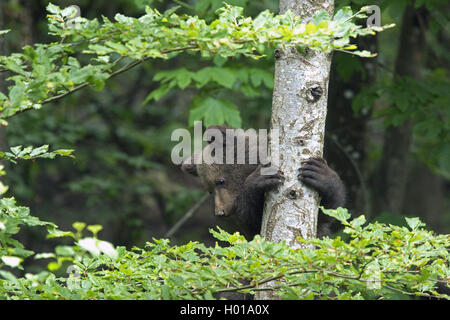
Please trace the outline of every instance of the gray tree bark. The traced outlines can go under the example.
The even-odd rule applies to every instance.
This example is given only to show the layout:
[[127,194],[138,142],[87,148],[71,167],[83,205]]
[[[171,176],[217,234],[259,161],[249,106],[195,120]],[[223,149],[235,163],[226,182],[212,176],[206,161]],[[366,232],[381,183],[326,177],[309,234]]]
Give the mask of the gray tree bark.
[[[301,247],[300,243],[296,241],[296,237],[310,238],[316,236],[318,208],[320,200],[317,193],[300,182],[297,177],[301,162],[314,156],[322,156],[323,151],[325,122],[327,110],[328,84],[331,60],[331,54],[311,50],[307,50],[305,54],[298,53],[295,47],[276,51],[275,74],[275,80],[272,106],[271,133],[279,132],[279,141],[270,140],[270,150],[272,165],[278,166],[284,174],[286,179],[283,185],[276,190],[267,194],[263,217],[261,235],[267,240],[276,242],[285,241],[293,248]],[[289,9],[302,18],[302,22],[308,22],[317,13],[321,10],[326,10],[332,16],[334,8],[334,0],[311,1],[301,0],[280,0],[280,13],[284,13]],[[277,297],[269,293],[262,293],[257,295],[257,299],[272,299]],[[278,154],[279,158],[273,158]]]
[[[331,54],[309,50],[302,56],[294,47],[276,51],[275,74],[275,80],[271,124],[271,131],[279,131],[279,152],[275,150],[277,141],[271,141],[270,146],[271,155],[279,154],[279,159],[272,158],[272,163],[276,165],[277,159],[280,168],[284,173],[286,179],[283,185],[277,190],[268,194],[266,198],[262,228],[262,236],[271,241],[280,241],[285,240],[294,247],[299,247],[296,237],[310,238],[315,236],[319,199],[318,193],[302,185],[297,177],[301,162],[313,156],[321,156],[323,152],[325,121],[327,110],[328,84],[331,59]],[[280,0],[280,14],[290,9],[297,15],[302,16],[302,21],[307,22],[320,10],[327,10],[332,16],[334,6],[332,0],[310,2],[303,0]]]

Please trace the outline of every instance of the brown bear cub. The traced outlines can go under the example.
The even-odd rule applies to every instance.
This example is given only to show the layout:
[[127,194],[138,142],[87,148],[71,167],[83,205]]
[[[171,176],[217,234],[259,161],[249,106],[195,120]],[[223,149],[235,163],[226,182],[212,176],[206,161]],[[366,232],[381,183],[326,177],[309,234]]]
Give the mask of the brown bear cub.
[[[239,137],[243,132],[224,126],[213,126],[208,128],[207,133],[214,129],[206,147],[202,151],[203,160],[201,164],[193,164],[195,155],[185,160],[181,167],[183,171],[199,177],[206,188],[214,197],[215,205],[215,216],[236,216],[239,224],[243,230],[238,230],[249,239],[260,233],[265,193],[283,183],[284,179],[282,172],[278,171],[271,174],[261,174],[261,169],[268,166],[262,165],[258,156],[256,161],[248,161],[252,153],[258,154],[259,145],[252,149],[247,136],[240,140]],[[317,157],[304,161],[297,178],[306,185],[317,191],[322,198],[321,205],[328,209],[334,209],[344,205],[345,197],[345,191],[343,183],[337,173],[330,169],[324,159]],[[321,213],[318,220],[318,237],[330,234],[329,227],[332,219]],[[222,164],[206,161],[205,158],[215,156],[221,147],[223,156]],[[244,141],[245,162],[236,160],[238,159],[237,153],[239,141]],[[233,149],[225,147],[227,140],[234,139]],[[233,164],[224,164],[227,157],[227,152],[232,153],[228,158],[234,159]],[[229,135],[231,131],[234,135]]]

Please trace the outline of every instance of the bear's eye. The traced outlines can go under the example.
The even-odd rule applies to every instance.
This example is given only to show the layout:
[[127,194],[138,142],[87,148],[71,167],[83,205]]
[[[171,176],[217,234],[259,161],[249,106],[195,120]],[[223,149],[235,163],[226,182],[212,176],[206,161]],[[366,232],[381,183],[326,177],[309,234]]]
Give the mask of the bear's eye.
[[225,179],[221,178],[217,180],[216,183],[217,186],[223,186],[225,183]]

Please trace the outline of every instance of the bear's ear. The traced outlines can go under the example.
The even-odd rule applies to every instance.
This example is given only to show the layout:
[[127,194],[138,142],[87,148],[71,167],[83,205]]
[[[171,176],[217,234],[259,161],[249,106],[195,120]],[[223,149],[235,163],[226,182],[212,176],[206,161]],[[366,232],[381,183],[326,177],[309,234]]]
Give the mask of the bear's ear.
[[197,166],[194,162],[194,156],[192,156],[188,158],[182,163],[181,169],[182,171],[190,174],[196,176],[198,176]]
[[[233,129],[233,128],[226,125],[212,125],[207,128],[206,131],[213,129],[218,130],[222,135],[222,140],[225,144],[226,133],[226,130],[229,129]],[[207,139],[207,143],[210,144],[215,141],[215,138],[213,134],[212,137],[211,135],[208,141]]]

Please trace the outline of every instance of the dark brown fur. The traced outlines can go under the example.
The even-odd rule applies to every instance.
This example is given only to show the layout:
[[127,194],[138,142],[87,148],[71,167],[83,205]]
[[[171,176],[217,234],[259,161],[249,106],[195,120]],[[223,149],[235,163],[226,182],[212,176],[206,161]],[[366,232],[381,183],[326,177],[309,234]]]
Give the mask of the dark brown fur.
[[[208,164],[204,163],[197,165],[193,164],[192,158],[186,160],[182,166],[182,170],[191,174],[199,176],[203,184],[215,198],[215,214],[219,216],[233,216],[237,217],[242,228],[241,232],[249,239],[260,232],[265,192],[271,190],[284,182],[283,174],[279,171],[271,175],[261,175],[260,171],[263,166],[259,164],[249,164],[246,157],[246,164]],[[312,158],[302,163],[298,176],[299,180],[319,193],[322,198],[321,205],[327,208],[333,209],[344,205],[345,195],[344,186],[340,178],[333,170],[329,168],[325,160],[321,158]],[[320,213],[318,224],[318,236],[329,235],[329,226],[331,219]],[[225,132],[228,128],[224,126],[215,126],[210,128],[218,129],[222,137],[224,144],[226,139]],[[247,144],[245,151],[247,158],[249,152]],[[206,146],[202,152],[211,151]],[[236,160],[236,147],[233,156]],[[209,146],[216,140],[212,138]],[[226,158],[225,150],[222,158]]]

